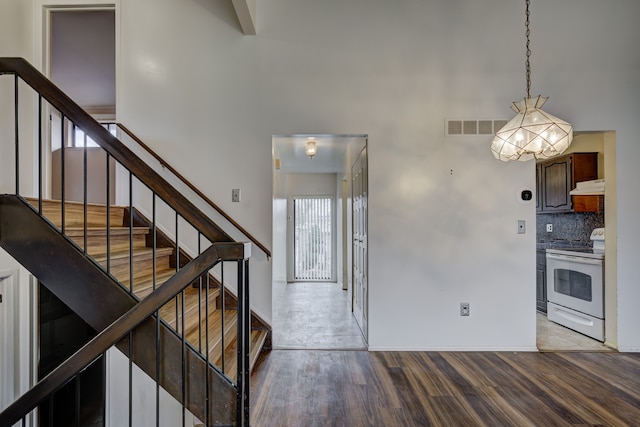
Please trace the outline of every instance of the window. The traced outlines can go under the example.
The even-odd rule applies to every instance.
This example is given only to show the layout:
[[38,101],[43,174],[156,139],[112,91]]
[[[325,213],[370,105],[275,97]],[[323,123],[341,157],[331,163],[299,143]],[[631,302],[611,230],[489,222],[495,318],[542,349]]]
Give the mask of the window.
[[333,197],[319,196],[321,197],[294,197],[294,280],[319,281],[327,281],[332,280],[333,262]]

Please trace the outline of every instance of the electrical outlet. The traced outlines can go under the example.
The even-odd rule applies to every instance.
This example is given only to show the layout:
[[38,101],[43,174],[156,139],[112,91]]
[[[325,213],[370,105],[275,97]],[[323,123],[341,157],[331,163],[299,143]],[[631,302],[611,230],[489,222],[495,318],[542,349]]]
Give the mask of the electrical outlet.
[[525,234],[525,220],[517,220],[517,234]]
[[469,303],[460,303],[460,316],[469,316],[470,312],[470,308]]
[[240,189],[232,189],[232,202],[240,202]]
[[553,224],[546,224],[546,231],[549,232],[553,232]]

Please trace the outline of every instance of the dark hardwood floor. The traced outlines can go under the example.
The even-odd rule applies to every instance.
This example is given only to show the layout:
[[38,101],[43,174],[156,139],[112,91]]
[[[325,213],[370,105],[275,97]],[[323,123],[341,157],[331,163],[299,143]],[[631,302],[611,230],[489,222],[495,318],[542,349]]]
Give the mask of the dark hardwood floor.
[[476,352],[460,353],[438,352],[395,352],[274,350],[265,357],[252,376],[251,419],[252,426],[476,426],[640,426],[640,353],[542,353]]

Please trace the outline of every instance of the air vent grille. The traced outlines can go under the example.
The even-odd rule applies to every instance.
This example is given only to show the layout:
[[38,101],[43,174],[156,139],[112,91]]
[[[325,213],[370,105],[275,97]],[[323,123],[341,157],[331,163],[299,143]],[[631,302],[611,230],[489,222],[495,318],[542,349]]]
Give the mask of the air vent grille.
[[507,123],[507,120],[474,120],[452,119],[445,119],[445,136],[457,136],[480,135],[493,135]]

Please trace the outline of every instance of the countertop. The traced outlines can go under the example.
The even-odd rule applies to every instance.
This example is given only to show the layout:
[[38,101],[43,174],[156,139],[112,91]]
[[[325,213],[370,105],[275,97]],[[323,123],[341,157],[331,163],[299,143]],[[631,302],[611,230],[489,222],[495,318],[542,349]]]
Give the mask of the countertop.
[[537,250],[556,249],[581,248],[588,248],[592,247],[591,242],[576,241],[562,240],[548,240],[546,241],[540,241],[536,243]]

